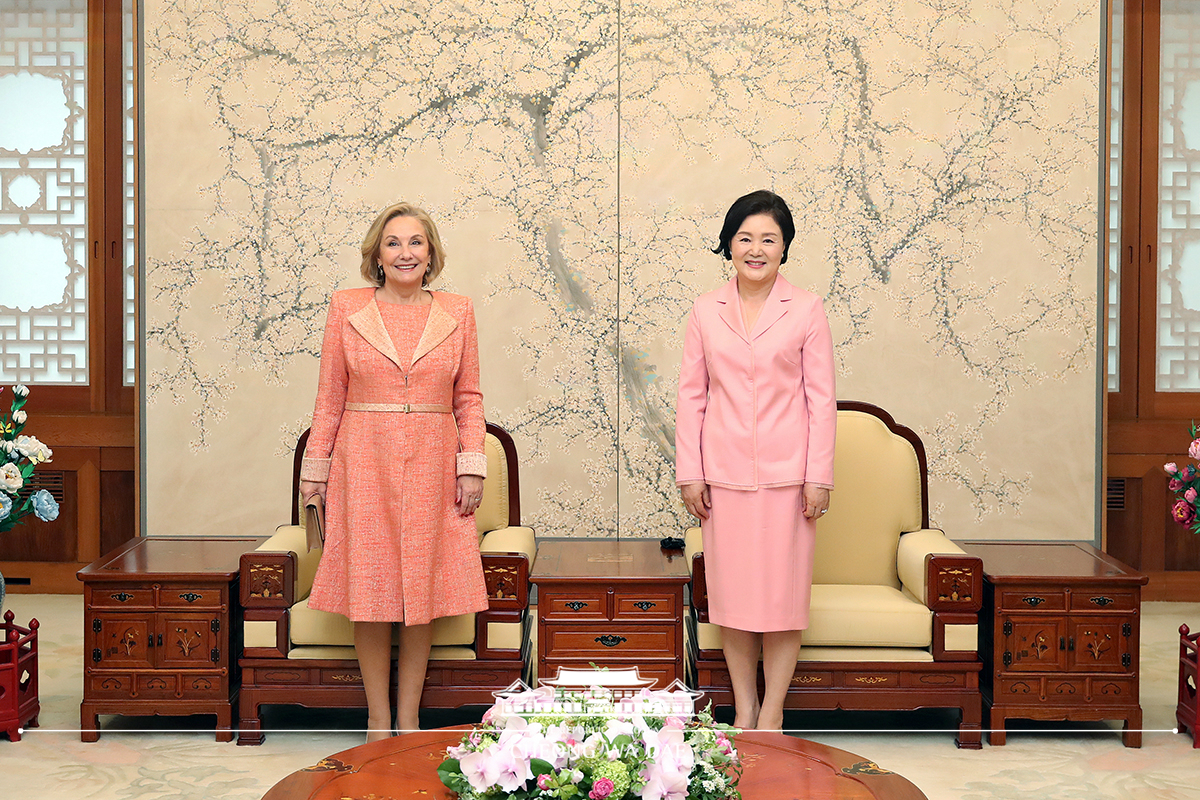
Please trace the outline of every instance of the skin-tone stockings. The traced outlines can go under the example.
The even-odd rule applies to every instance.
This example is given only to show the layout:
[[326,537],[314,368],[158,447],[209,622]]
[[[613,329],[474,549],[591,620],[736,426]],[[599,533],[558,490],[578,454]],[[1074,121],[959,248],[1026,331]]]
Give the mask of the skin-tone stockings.
[[[783,631],[760,633],[722,627],[723,651],[730,674],[735,703],[735,727],[762,730],[781,730],[783,725],[783,706],[799,655],[803,631]],[[763,668],[765,680],[765,693],[760,704],[758,695],[757,676],[760,650],[763,655]]]
[[[368,704],[368,742],[386,739],[391,735],[391,706],[389,689],[390,679],[392,622],[354,622],[355,646]],[[400,731],[419,730],[419,707],[431,645],[431,624],[408,626],[401,624],[398,666],[397,727]]]

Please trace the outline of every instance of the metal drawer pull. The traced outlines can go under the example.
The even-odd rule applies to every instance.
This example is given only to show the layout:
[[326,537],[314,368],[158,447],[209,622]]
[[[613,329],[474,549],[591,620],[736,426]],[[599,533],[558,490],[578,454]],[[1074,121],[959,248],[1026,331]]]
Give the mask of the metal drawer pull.
[[111,594],[110,593],[110,597],[122,603],[126,602],[131,599],[133,599],[133,595],[129,594],[125,592],[120,592]]
[[566,603],[565,602],[566,607],[574,611],[578,611],[590,605],[586,602],[578,601],[571,601]]
[[647,611],[652,608],[656,607],[657,603],[648,601],[640,601],[633,604],[636,607],[643,611]]
[[200,599],[202,595],[192,592],[187,592],[185,593],[181,593],[179,597],[189,603],[195,602],[195,600]]
[[1098,606],[1103,607],[1113,604],[1115,600],[1106,596],[1090,597],[1090,602]]
[[626,637],[607,634],[594,638],[596,642],[606,647],[615,647],[627,641]]
[[1036,607],[1046,602],[1044,598],[1037,596],[1022,597],[1022,601],[1031,607],[1037,608]]

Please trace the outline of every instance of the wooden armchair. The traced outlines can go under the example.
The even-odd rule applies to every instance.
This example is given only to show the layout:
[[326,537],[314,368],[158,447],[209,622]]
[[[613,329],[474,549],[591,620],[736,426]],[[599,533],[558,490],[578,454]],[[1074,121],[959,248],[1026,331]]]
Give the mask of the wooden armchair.
[[[981,748],[981,695],[979,687],[978,619],[982,601],[983,575],[981,559],[967,555],[940,530],[929,528],[926,457],[920,438],[881,409],[866,403],[839,401],[834,485],[829,512],[818,522],[810,623],[784,707],[800,709],[910,710],[927,707],[959,709],[961,716],[956,744],[963,748]],[[704,561],[699,527],[686,533],[687,555],[692,571],[688,650],[697,685],[716,706],[733,704],[731,683],[722,653],[720,627],[709,623]]]
[[[353,644],[353,626],[345,617],[308,608],[307,601],[321,551],[308,552],[300,513],[299,482],[300,467],[309,432],[300,436],[295,453],[290,502],[292,524],[283,526],[258,549],[241,557],[240,598],[244,610],[238,745],[251,745],[263,742],[260,708],[264,703],[343,708],[365,707],[366,701]],[[421,707],[447,708],[495,702],[492,693],[526,677],[530,660],[529,573],[536,551],[533,529],[521,526],[516,448],[507,431],[489,422],[485,444],[488,466],[482,503],[476,514],[490,606],[485,612],[434,620],[432,647]]]

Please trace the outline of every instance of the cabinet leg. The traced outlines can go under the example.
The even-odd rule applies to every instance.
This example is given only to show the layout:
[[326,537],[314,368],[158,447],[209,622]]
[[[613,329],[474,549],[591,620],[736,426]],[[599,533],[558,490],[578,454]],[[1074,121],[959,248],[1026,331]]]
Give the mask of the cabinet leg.
[[20,727],[18,724],[15,723],[3,731],[6,732],[8,737],[11,742],[19,742],[21,738]]
[[1131,714],[1124,721],[1122,738],[1124,746],[1131,748],[1140,748],[1142,745],[1142,715],[1140,711]]
[[1006,733],[1005,729],[1006,717],[1003,713],[993,709],[990,715],[990,723],[991,731],[989,732],[988,743],[992,746],[1004,746],[1006,743]]
[[233,741],[232,718],[232,709],[230,705],[224,705],[217,710],[216,742],[228,742]]
[[98,714],[91,710],[86,702],[81,705],[81,729],[80,736],[81,742],[97,742],[99,737],[98,718]]

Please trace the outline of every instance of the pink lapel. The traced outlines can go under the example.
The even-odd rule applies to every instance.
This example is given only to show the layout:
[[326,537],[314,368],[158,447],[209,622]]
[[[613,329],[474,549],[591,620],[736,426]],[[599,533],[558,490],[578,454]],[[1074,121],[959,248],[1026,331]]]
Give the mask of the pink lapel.
[[729,282],[718,290],[715,298],[719,306],[718,315],[736,335],[744,341],[748,341],[742,318],[740,300],[737,290],[737,279],[735,275]]
[[757,321],[751,338],[756,339],[764,333],[788,312],[788,304],[792,300],[793,288],[782,276],[777,274],[776,279]]
[[413,353],[413,363],[429,352],[448,337],[457,328],[457,322],[453,316],[445,310],[441,302],[439,302],[437,293],[433,293],[433,301],[425,327]]
[[357,332],[372,346],[394,363],[399,369],[404,369],[395,349],[395,345],[387,331],[374,296],[372,296],[368,303],[352,314],[348,315],[347,319]]

